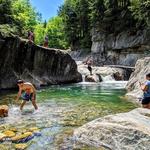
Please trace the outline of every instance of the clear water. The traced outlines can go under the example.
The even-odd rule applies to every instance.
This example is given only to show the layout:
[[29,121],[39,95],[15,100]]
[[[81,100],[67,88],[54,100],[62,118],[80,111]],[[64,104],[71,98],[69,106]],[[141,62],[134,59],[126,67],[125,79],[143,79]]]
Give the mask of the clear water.
[[[0,95],[0,104],[5,104],[9,105],[9,117],[5,118],[0,118],[0,126],[1,131],[14,127],[20,132],[26,130],[31,127],[37,127],[41,129],[42,136],[36,137],[27,143],[28,145],[28,150],[70,150],[77,149],[94,150],[94,148],[88,147],[75,142],[75,140],[72,135],[73,135],[73,129],[74,129],[92,120],[106,115],[129,111],[135,108],[135,104],[131,103],[126,99],[124,97],[126,91],[120,88],[122,87],[118,82],[118,86],[114,84],[108,84],[103,86],[102,84],[85,84],[81,83],[83,84],[78,84],[58,86],[52,86],[48,88],[41,90],[37,92],[37,99],[39,108],[38,112],[27,111],[29,113],[19,113],[19,104],[14,101],[17,92],[6,93],[2,92]],[[0,144],[11,150],[15,149],[14,148],[14,144],[8,141]],[[30,102],[23,108],[26,110],[34,110]]]

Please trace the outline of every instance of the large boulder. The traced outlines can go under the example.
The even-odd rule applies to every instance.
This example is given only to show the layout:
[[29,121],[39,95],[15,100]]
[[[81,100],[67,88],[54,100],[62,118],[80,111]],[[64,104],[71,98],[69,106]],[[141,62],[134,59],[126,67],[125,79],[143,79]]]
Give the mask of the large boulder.
[[16,87],[16,82],[18,78],[31,82],[37,86],[54,84],[69,83],[78,82],[82,80],[80,73],[78,73],[77,68],[76,62],[73,60],[69,54],[63,51],[54,49],[50,49],[38,46],[33,43],[32,43],[27,40],[22,39],[16,36],[9,36],[4,38],[0,38],[0,89],[12,88]]
[[135,71],[132,73],[128,83],[126,87],[126,88],[128,91],[127,95],[130,96],[138,98],[138,97],[142,97],[142,90],[141,90],[139,82],[143,83],[147,80],[146,79],[145,77],[147,73],[150,73],[150,57],[146,57],[142,59],[140,59],[138,60],[135,66]]
[[8,109],[9,109],[7,105],[0,105],[0,117],[7,117],[8,115]]
[[150,148],[150,110],[148,109],[139,108],[127,113],[122,113],[114,115],[110,115],[102,118],[97,119],[91,122],[86,124],[79,128],[74,130],[74,138],[75,138],[77,142],[85,144],[90,146],[94,146],[98,148],[103,147],[107,150],[149,150]]
[[101,77],[97,76],[99,75],[94,74],[93,75],[89,75],[85,76],[85,82],[101,82]]

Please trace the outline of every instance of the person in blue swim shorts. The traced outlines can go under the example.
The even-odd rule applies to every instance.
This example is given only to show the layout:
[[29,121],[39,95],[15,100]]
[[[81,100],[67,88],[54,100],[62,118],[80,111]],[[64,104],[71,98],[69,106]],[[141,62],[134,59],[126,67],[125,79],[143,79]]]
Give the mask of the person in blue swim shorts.
[[150,74],[149,72],[146,76],[146,80],[148,80],[143,84],[140,83],[141,88],[143,91],[143,97],[142,102],[143,108],[147,108],[150,109]]
[[[17,84],[19,88],[19,90],[16,100],[17,102],[21,96],[22,97],[23,100],[21,104],[20,109],[22,112],[24,105],[25,105],[27,101],[31,101],[33,105],[36,110],[38,109],[38,107],[36,103],[36,90],[34,86],[29,82],[24,82],[23,80],[19,80],[18,79]],[[22,95],[23,91],[24,92],[23,96],[20,95]]]

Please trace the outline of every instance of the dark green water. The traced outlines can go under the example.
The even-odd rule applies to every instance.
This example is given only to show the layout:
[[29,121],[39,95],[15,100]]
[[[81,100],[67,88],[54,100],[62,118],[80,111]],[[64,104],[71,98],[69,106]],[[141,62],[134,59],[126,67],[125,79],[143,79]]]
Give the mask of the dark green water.
[[[5,125],[5,130],[11,127],[16,127],[19,131],[35,126],[41,129],[42,136],[36,137],[27,143],[29,145],[27,149],[30,150],[71,150],[76,148],[83,149],[92,149],[94,148],[85,147],[75,142],[75,140],[72,135],[74,129],[92,120],[103,116],[117,113],[130,111],[136,107],[134,104],[126,100],[124,97],[126,91],[122,89],[112,89],[114,88],[111,84],[110,88],[104,88],[98,84],[73,84],[75,85],[56,86],[52,86],[48,88],[41,90],[37,92],[37,98],[39,109],[38,113],[33,113],[21,114],[19,111],[19,105],[14,100],[17,92],[9,93],[1,93],[0,98],[0,104],[8,104],[10,109],[9,112],[9,117],[0,119],[0,123],[2,127]],[[14,145],[9,141],[7,142],[2,142],[1,145],[5,145],[8,149],[14,149]],[[24,109],[33,109],[31,103],[28,103]],[[4,130],[4,128],[1,129]]]

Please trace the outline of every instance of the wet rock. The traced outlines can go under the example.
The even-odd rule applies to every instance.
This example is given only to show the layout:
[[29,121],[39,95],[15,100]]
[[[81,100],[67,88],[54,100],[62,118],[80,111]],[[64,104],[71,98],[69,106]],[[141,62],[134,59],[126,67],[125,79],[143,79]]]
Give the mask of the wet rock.
[[95,75],[89,75],[85,76],[85,81],[88,82],[100,82],[99,77],[98,76],[94,74]]
[[[126,76],[126,70],[119,68],[106,67],[102,67],[94,66],[92,68],[92,72],[94,80],[97,81],[99,77],[99,80],[100,82],[103,81],[103,78],[105,81],[105,77],[110,76],[111,76],[111,80],[126,80],[129,78],[127,77]],[[85,65],[82,63],[78,65],[78,71],[84,76],[90,76],[90,73],[88,69],[87,70],[87,65]]]
[[15,136],[16,135],[13,131],[7,130],[8,131],[4,131],[3,134],[5,134],[7,138],[10,138]]
[[25,133],[20,135],[16,135],[16,136],[11,138],[12,142],[15,142],[16,143],[24,141],[25,142],[24,140],[27,138],[29,138],[33,136],[32,132],[27,132]]
[[23,150],[27,148],[29,146],[26,144],[15,144],[15,146],[16,150]]
[[118,150],[122,149],[127,150],[131,150],[135,149],[139,150],[143,149],[144,150],[149,150],[150,148],[150,125],[149,127],[150,121],[150,109],[145,109],[139,108],[127,113],[122,113],[114,115],[110,115],[102,118],[97,119],[91,122],[86,124],[79,128],[74,130],[74,137],[78,142],[97,147],[97,148],[103,146],[109,149],[114,150]]
[[39,131],[39,128],[35,127],[31,127],[33,128],[29,128],[30,133],[31,132],[35,132]]
[[127,96],[129,96],[137,98],[142,97],[142,93],[143,93],[140,87],[140,86],[139,82],[144,83],[146,81],[145,77],[147,73],[150,73],[150,57],[146,57],[142,59],[140,59],[138,60],[135,66],[135,71],[132,73],[127,85],[126,88],[128,91]]
[[69,83],[73,83],[80,82],[82,79],[81,74],[77,71],[77,67],[76,63],[71,57],[69,54],[61,50],[51,49],[46,48],[38,46],[33,43],[29,43],[28,40],[22,39],[16,36],[12,37],[11,35],[11,37],[7,37],[2,39],[4,41],[1,46],[0,53],[0,78],[0,89],[14,88],[17,87],[16,82],[18,78],[20,78],[26,81],[26,80],[31,82],[38,87],[43,86],[54,84]]
[[7,150],[9,149],[5,146],[7,145],[0,144],[0,150]]
[[8,109],[9,109],[7,105],[0,105],[0,117],[7,117],[8,115]]

